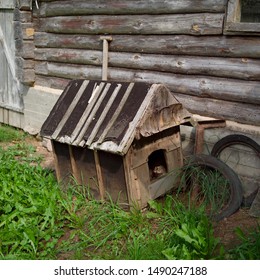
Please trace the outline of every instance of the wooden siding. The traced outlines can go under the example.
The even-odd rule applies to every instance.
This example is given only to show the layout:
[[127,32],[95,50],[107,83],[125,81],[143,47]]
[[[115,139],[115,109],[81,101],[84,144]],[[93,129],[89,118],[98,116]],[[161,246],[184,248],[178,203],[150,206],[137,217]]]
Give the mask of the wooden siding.
[[24,85],[28,86],[32,86],[35,81],[35,70],[34,51],[35,47],[34,42],[34,34],[35,32],[32,13],[30,9],[31,4],[29,0],[21,0],[18,2],[17,0],[17,6],[14,10],[13,20],[14,22],[14,28],[15,32],[14,34],[16,49],[16,55],[17,75],[19,79]]
[[[31,54],[32,47],[24,49],[23,55],[26,59],[35,61],[35,84],[45,86],[63,89],[71,79],[101,79],[102,67],[102,42],[99,35],[110,34],[113,39],[109,44],[108,79],[112,81],[143,81],[151,83],[165,83],[168,88],[174,92],[192,113],[221,118],[254,125],[259,117],[260,89],[260,39],[259,34],[247,36],[231,36],[223,35],[226,15],[227,0],[192,1],[188,0],[172,1],[163,1],[141,0],[135,1],[111,0],[107,1],[97,0],[84,1],[80,0],[68,1],[61,1],[42,0],[40,4],[40,9],[34,13],[34,40],[35,48]],[[31,39],[25,36],[28,27],[24,24],[23,32],[24,38]],[[25,13],[19,16],[28,17]]]
[[158,0],[146,1],[148,0],[131,0],[125,1],[121,0],[119,1],[109,0],[105,1],[101,0],[89,1],[76,0],[70,1],[62,1],[62,4],[57,1],[49,0],[51,1],[45,0],[41,7],[40,14],[44,17],[49,17],[67,15],[107,14],[111,15],[120,14],[159,14],[166,14],[206,12],[224,12],[227,0],[209,0],[205,1],[197,0],[173,0],[175,1],[168,0],[164,1]]
[[11,3],[7,3],[7,1],[2,1],[0,8],[0,68],[1,72],[0,73],[0,107],[16,111],[20,111],[23,105],[22,100],[20,96],[20,83],[17,78],[15,59],[15,46],[13,38],[14,38],[13,12]]

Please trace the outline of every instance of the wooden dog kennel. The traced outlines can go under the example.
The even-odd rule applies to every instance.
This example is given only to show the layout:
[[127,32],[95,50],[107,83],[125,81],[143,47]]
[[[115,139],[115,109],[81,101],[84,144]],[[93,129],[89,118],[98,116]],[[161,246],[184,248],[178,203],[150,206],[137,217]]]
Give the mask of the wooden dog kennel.
[[41,136],[51,139],[55,158],[55,167],[58,180],[66,184],[73,182],[72,177],[79,184],[88,187],[95,198],[104,199],[109,195],[112,199],[128,205],[134,203],[140,207],[146,206],[148,201],[164,194],[176,185],[175,170],[182,166],[183,161],[179,125],[188,117],[188,113],[163,84],[151,84],[139,82],[134,83],[80,80],[73,80],[68,85],[59,98],[42,127]]

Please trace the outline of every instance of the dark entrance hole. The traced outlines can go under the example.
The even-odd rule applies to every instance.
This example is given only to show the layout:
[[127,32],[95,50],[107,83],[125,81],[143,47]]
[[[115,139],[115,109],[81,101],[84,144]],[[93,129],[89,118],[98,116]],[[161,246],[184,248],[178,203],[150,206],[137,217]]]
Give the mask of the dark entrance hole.
[[160,149],[161,150],[157,150],[151,153],[148,158],[148,163],[150,178],[150,180],[153,180],[167,173],[167,165],[166,163],[164,150]]

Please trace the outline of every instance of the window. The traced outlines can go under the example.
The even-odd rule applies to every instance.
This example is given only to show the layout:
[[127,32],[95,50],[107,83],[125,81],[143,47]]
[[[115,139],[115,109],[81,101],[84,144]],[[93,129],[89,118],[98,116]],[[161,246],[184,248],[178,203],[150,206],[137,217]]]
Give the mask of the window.
[[227,14],[225,26],[225,34],[234,34],[241,33],[260,34],[260,0],[229,0],[228,3]]
[[241,0],[241,13],[240,22],[247,22],[256,23],[260,23],[260,0]]

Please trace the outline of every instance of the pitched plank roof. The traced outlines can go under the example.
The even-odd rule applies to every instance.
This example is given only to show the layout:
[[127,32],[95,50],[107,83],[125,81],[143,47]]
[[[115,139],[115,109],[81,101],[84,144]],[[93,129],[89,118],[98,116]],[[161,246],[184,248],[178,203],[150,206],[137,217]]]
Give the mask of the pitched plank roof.
[[72,145],[107,151],[120,154],[126,154],[134,138],[146,137],[153,134],[181,123],[186,114],[181,105],[164,85],[160,84],[151,84],[139,82],[134,83],[124,82],[90,81],[88,80],[75,80],[70,82],[59,98],[42,127],[41,131],[41,135],[60,142]]

